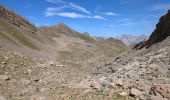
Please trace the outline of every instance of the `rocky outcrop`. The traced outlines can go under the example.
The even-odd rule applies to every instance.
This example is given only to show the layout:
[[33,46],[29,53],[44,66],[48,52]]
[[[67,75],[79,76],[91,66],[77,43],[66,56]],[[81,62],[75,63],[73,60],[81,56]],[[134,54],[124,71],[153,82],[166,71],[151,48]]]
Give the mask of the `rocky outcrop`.
[[148,47],[149,46],[155,43],[163,41],[166,37],[170,36],[170,9],[167,14],[161,17],[159,22],[156,26],[156,28],[154,32],[152,34],[147,42]]
[[170,37],[170,9],[167,14],[162,16],[160,19],[158,24],[156,25],[156,29],[154,31],[151,35],[149,39],[145,42],[140,44],[138,44],[133,48],[136,49],[140,49],[144,47],[149,47],[154,44],[162,41],[168,37],[169,35]]
[[33,33],[37,33],[39,31],[37,27],[32,24],[27,20],[16,14],[14,11],[10,10],[7,8],[1,5],[0,6],[0,19],[5,19],[3,20],[7,21],[13,25],[14,25],[28,31]]

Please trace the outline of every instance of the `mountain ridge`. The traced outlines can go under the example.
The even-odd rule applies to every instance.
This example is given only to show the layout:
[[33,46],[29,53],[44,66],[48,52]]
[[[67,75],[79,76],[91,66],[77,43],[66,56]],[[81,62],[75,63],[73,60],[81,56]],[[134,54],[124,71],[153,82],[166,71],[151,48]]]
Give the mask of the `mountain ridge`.
[[120,36],[115,37],[118,39],[122,41],[127,45],[129,46],[133,46],[142,41],[147,40],[149,36],[143,34],[139,35],[138,35],[124,34]]

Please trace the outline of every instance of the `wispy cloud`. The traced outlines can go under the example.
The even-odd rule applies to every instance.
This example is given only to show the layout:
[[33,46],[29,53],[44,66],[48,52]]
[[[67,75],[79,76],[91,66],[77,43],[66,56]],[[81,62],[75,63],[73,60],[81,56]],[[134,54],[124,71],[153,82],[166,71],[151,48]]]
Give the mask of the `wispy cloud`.
[[[54,16],[58,16],[72,18],[84,18],[99,19],[104,20],[105,18],[99,15],[92,15],[91,12],[84,8],[74,3],[70,2],[66,2],[62,0],[48,0],[46,1],[54,4],[61,5],[58,7],[50,7],[46,9],[44,13],[46,17],[47,15],[47,17]],[[85,14],[80,14],[76,12],[66,12],[63,10],[67,8],[70,8],[74,10],[79,11],[82,13],[83,13]],[[107,12],[106,14],[112,16],[110,15],[114,15],[115,14],[111,12]]]
[[157,5],[153,5],[153,6],[148,9],[150,10],[169,10],[170,8],[170,4],[155,4]]
[[119,15],[119,14],[111,12],[107,12],[102,14],[110,16],[115,16]]
[[108,16],[116,16],[121,14],[116,13],[109,11],[111,12],[101,12],[102,8],[101,6],[97,6],[95,10],[95,13]]
[[106,19],[101,16],[97,15],[93,16],[89,16],[89,18],[100,19],[104,19],[102,20]]
[[91,12],[87,10],[87,9],[76,4],[71,2],[66,2],[62,0],[48,0],[46,1],[54,4],[59,4],[65,7],[73,9],[87,14],[91,14]]
[[[70,18],[85,18],[98,19],[104,20],[104,18],[103,17],[98,15],[93,16],[87,15],[89,16],[81,14],[80,14],[73,12],[56,12],[54,11],[53,13],[53,9],[50,9],[50,12],[49,9],[47,9],[45,13],[45,14],[47,17],[54,16],[58,16]],[[51,12],[51,10],[52,10],[52,11]]]
[[103,20],[104,18],[100,16],[96,15],[97,16],[88,16],[79,14],[72,12],[63,12],[56,14],[59,16],[71,18],[88,18],[95,19],[99,19]]
[[52,12],[61,11],[66,8],[68,7],[66,6],[62,6],[60,7],[50,7],[45,10],[48,12]]
[[84,18],[86,16],[72,12],[62,12],[57,14],[59,16],[72,18]]

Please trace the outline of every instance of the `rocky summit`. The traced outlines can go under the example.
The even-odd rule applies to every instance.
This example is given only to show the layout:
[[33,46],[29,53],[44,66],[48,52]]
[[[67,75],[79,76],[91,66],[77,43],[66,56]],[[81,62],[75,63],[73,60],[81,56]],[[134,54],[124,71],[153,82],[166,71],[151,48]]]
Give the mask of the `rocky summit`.
[[[112,37],[107,38],[103,37],[91,36],[88,32],[82,33],[78,32],[72,29],[66,24],[62,23],[50,26],[43,26],[37,27],[33,24],[13,11],[3,6],[0,6],[0,100],[170,100],[170,11],[166,14],[162,16],[154,31],[151,35],[149,39],[137,38],[133,39],[133,45],[128,45],[120,39]],[[61,0],[59,3],[65,3],[66,8],[72,6],[77,8],[77,6],[72,3],[66,4],[68,3]],[[89,15],[88,18],[92,18]],[[87,13],[84,9],[83,11]]]

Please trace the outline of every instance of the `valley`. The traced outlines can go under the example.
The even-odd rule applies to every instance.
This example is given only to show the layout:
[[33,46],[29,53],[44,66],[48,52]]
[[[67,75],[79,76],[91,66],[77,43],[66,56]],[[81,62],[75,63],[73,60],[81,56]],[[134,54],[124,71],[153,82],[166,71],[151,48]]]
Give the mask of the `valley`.
[[13,11],[1,5],[0,8],[0,78],[0,100],[170,100],[170,11],[161,17],[154,31],[148,39],[147,36],[140,36],[139,38],[131,36],[125,36],[115,38],[111,37],[107,38],[95,38],[86,33],[81,33],[72,29],[64,23],[60,23],[56,25],[38,27],[33,24]]

